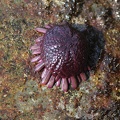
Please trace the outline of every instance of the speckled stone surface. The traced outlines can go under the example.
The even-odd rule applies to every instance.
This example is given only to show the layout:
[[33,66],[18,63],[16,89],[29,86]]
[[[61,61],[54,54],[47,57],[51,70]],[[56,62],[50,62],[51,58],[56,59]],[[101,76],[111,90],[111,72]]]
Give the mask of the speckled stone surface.
[[[118,7],[119,8],[118,0],[63,0],[59,1],[59,0],[13,0],[14,1],[6,0],[1,0],[0,5],[0,120],[119,120],[120,116],[120,98],[119,94],[120,90],[119,88],[120,76],[120,18]],[[105,39],[105,48],[102,54],[95,70],[91,72],[91,76],[88,81],[82,82],[77,90],[70,90],[65,93],[58,88],[49,89],[44,86],[40,86],[39,81],[39,75],[33,72],[33,65],[30,63],[31,55],[29,48],[33,44],[35,39],[42,34],[38,34],[34,29],[37,27],[40,27],[50,23],[58,23],[65,20],[72,24],[83,24],[87,22],[91,25],[102,31],[104,35]]]

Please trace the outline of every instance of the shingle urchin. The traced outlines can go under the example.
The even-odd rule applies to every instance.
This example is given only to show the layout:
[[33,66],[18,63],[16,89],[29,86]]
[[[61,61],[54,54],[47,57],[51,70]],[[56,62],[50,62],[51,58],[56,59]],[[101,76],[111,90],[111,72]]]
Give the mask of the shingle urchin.
[[[45,85],[49,88],[51,88],[55,85],[57,86],[61,86],[61,87],[63,91],[67,91],[70,85],[74,90],[80,84],[82,80],[86,80],[87,78],[86,74],[88,73],[92,66],[90,65],[91,57],[90,55],[92,55],[91,50],[92,44],[87,38],[85,34],[86,33],[90,30],[79,31],[74,28],[67,23],[64,24],[58,25],[48,25],[44,27],[46,28],[39,28],[35,29],[39,32],[44,33],[45,34],[41,37],[40,37],[35,40],[35,44],[31,47],[32,54],[36,56],[30,61],[36,63],[35,70],[36,72],[41,71],[42,71],[41,78],[41,84]],[[96,38],[91,35],[93,39]]]

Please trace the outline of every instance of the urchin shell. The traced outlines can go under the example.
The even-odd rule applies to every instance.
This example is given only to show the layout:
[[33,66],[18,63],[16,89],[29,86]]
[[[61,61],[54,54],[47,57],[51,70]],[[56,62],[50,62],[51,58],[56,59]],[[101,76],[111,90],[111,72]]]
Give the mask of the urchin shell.
[[41,71],[43,73],[39,75],[41,79],[41,84],[47,85],[48,88],[52,88],[55,84],[57,86],[61,86],[61,87],[63,91],[67,91],[70,85],[74,90],[82,81],[86,80],[89,75],[89,72],[92,67],[95,66],[97,60],[101,52],[101,48],[103,42],[103,37],[101,33],[94,28],[90,26],[86,26],[85,29],[79,31],[75,29],[67,23],[59,25],[48,25],[44,27],[46,28],[37,28],[36,30],[45,34],[35,40],[35,44],[31,47],[32,54],[36,56],[30,61],[36,63],[35,70],[37,72]]
[[62,77],[67,78],[74,75],[78,75],[82,72],[86,71],[88,66],[87,64],[88,62],[89,46],[85,37],[82,32],[79,32],[67,24],[63,25],[57,25],[49,29],[44,36],[44,40],[42,46],[42,54],[41,56],[45,64],[46,68],[50,70],[54,76],[55,76],[59,75],[62,79]]

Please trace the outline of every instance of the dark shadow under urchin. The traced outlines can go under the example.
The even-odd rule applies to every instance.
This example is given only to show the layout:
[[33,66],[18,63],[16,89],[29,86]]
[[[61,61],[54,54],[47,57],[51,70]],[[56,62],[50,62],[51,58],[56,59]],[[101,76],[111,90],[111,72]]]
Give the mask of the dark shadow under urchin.
[[[95,70],[96,67],[98,62],[99,62],[99,60],[101,57],[104,50],[105,42],[104,36],[102,32],[103,31],[101,31],[94,27],[90,25],[86,24],[72,24],[72,28],[73,27],[79,31],[82,31],[86,37],[90,47],[89,56],[89,60],[88,62],[90,63],[88,63],[91,69],[91,70]],[[88,80],[90,76],[90,72],[88,71],[85,73],[87,78]]]

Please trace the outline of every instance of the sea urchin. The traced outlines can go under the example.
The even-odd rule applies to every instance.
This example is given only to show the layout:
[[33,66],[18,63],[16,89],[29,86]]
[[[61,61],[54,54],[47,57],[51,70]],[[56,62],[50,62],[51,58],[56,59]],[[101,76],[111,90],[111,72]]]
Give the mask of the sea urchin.
[[[74,89],[83,81],[87,79],[86,73],[87,74],[91,68],[91,66],[89,62],[91,58],[92,53],[91,52],[91,47],[93,47],[90,43],[89,39],[87,39],[87,34],[89,30],[86,29],[82,31],[79,31],[74,28],[67,23],[63,23],[65,24],[57,25],[48,25],[44,27],[46,28],[37,28],[35,29],[39,32],[44,33],[44,35],[40,37],[35,40],[35,43],[31,48],[32,53],[35,57],[30,61],[36,63],[35,70],[37,72],[42,71],[41,78],[41,84],[45,85],[49,88],[51,88],[55,85],[57,86],[61,86],[61,87],[63,91],[67,91],[70,85]],[[93,39],[95,38],[93,35]]]

